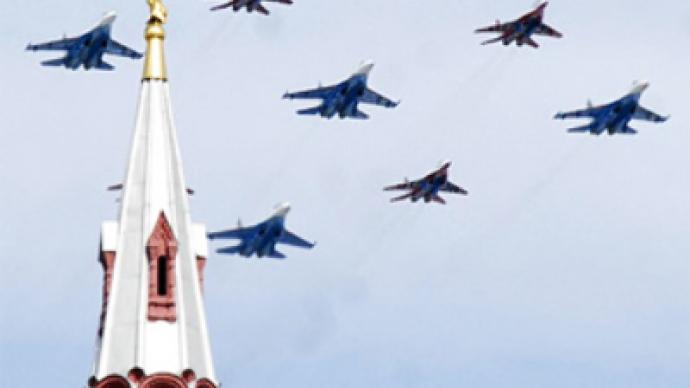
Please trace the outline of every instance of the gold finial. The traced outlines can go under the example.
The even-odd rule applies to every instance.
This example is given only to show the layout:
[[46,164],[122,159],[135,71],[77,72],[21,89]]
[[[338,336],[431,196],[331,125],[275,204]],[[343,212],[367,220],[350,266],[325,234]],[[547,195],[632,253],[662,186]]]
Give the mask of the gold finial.
[[143,80],[167,80],[167,72],[165,62],[163,46],[163,42],[165,38],[165,32],[162,25],[167,22],[167,10],[161,0],[147,0],[150,10],[150,15],[145,32],[145,38],[147,42],[147,46],[145,58]]
[[167,21],[167,9],[163,4],[161,0],[147,0],[150,8],[151,17],[149,23],[158,21],[158,23],[165,24]]

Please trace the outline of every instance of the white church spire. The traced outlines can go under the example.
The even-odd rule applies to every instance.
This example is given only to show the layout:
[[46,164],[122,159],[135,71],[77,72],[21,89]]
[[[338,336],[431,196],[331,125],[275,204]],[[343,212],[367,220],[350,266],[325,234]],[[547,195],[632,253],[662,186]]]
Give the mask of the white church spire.
[[163,50],[164,33],[163,26],[167,18],[167,11],[160,0],[147,0],[152,10],[146,29],[147,50],[137,118],[122,196],[119,221],[103,223],[101,242],[101,259],[105,272],[103,311],[93,375],[88,385],[99,388],[162,387],[179,388],[216,388],[218,384],[214,372],[202,297],[202,273],[207,254],[205,227],[191,222],[187,192],[172,114]]

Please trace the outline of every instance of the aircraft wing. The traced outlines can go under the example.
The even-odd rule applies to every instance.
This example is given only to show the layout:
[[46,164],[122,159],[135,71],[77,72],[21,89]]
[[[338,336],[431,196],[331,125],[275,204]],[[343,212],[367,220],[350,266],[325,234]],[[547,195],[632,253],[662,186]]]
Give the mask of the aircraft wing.
[[467,195],[468,193],[466,190],[460,187],[449,181],[448,181],[442,186],[441,186],[440,190],[443,191],[454,193],[458,193],[460,194]]
[[503,24],[496,22],[496,24],[491,26],[476,29],[474,33],[487,32],[502,32],[500,33],[507,31],[512,27],[511,23],[507,23]]
[[363,103],[373,104],[390,108],[396,107],[400,102],[395,102],[380,94],[368,88],[364,92],[359,101]]
[[43,50],[68,50],[78,42],[78,38],[64,38],[64,39],[52,41],[35,45],[29,44],[26,49],[34,51]]
[[598,114],[602,107],[591,107],[583,109],[567,112],[560,112],[556,114],[554,118],[559,119],[571,118],[594,117]]
[[315,245],[315,244],[307,241],[287,230],[284,230],[277,242],[298,247],[312,249]]
[[140,58],[144,55],[116,41],[111,39],[108,43],[105,52],[109,54],[115,55],[132,58]]
[[286,92],[283,96],[283,98],[292,99],[323,99],[334,90],[337,86],[329,86],[325,87],[321,87],[309,90],[302,91],[293,93]]
[[214,11],[224,9],[229,7],[235,5],[236,1],[234,0],[224,3],[219,5],[213,6],[210,10]]
[[416,182],[412,182],[406,181],[406,182],[385,187],[384,186],[384,191],[403,190],[411,190],[415,188],[416,184]]
[[251,235],[254,231],[255,227],[242,228],[244,227],[238,227],[240,228],[210,233],[208,235],[209,240],[217,239],[244,239]]
[[547,25],[542,23],[534,32],[534,34],[541,35],[549,36],[559,38],[563,37],[562,33]]
[[651,111],[641,106],[638,106],[632,116],[633,119],[650,121],[655,122],[663,122],[667,120],[669,116],[662,116]]

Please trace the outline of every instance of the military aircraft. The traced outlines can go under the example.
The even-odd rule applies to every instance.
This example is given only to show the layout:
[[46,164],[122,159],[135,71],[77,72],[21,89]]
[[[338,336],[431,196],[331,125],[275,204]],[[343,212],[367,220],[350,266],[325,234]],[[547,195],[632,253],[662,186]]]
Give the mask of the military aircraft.
[[307,241],[287,230],[284,225],[286,216],[290,209],[290,205],[285,203],[278,206],[275,213],[268,219],[256,225],[244,228],[238,220],[238,228],[208,234],[209,240],[220,239],[237,239],[242,241],[238,245],[218,249],[217,252],[223,254],[237,254],[248,258],[255,254],[260,258],[265,256],[270,258],[279,259],[283,259],[287,256],[276,250],[276,245],[280,243],[308,249],[314,248],[315,244]]
[[418,180],[412,181],[405,179],[404,183],[388,186],[384,188],[385,191],[402,190],[406,190],[410,192],[398,197],[392,198],[390,202],[395,202],[407,199],[411,199],[413,203],[423,198],[426,203],[433,201],[437,202],[441,204],[446,204],[445,200],[439,196],[439,192],[446,192],[467,195],[468,193],[466,190],[456,185],[448,180],[448,170],[451,164],[450,160],[442,163],[441,167],[422,178]]
[[368,119],[368,115],[358,109],[358,103],[372,104],[392,108],[397,106],[400,102],[395,102],[381,95],[367,87],[368,77],[374,65],[372,62],[365,62],[350,78],[338,84],[324,87],[320,86],[315,89],[292,93],[286,92],[283,96],[284,99],[320,99],[323,101],[321,105],[311,108],[300,110],[297,113],[301,115],[318,115],[331,119],[336,113],[341,119],[349,117],[359,119]]
[[66,56],[59,58],[42,62],[42,66],[62,66],[76,71],[82,65],[87,70],[93,68],[101,70],[113,70],[114,66],[104,62],[102,58],[104,54],[110,54],[137,59],[142,57],[142,54],[112,39],[111,34],[112,25],[116,18],[115,12],[108,12],[97,26],[79,36],[72,38],[63,37],[63,39],[35,45],[30,44],[25,48],[32,51],[45,50],[63,50],[67,52]]
[[286,4],[293,4],[293,0],[232,0],[225,3],[212,7],[211,10],[214,11],[224,9],[231,7],[236,12],[245,7],[248,13],[255,11],[268,15],[270,14],[269,10],[262,5],[262,2],[272,2]]
[[644,81],[640,81],[634,83],[631,91],[620,99],[604,105],[594,106],[588,101],[588,108],[569,112],[560,112],[555,115],[554,119],[579,118],[591,118],[592,120],[588,125],[568,129],[568,132],[588,132],[594,135],[600,135],[606,130],[610,136],[617,133],[624,134],[634,134],[638,132],[628,126],[629,122],[633,119],[655,122],[665,122],[670,116],[661,116],[641,106],[639,102],[642,93],[649,87],[649,83]]
[[[124,186],[124,184],[120,183],[116,184],[114,184],[107,187],[107,191],[119,191],[123,190]],[[188,187],[186,189],[187,194],[191,196],[195,194],[195,191],[192,189]]]
[[506,46],[515,41],[518,46],[526,44],[538,49],[539,45],[532,39],[532,34],[549,36],[557,38],[561,38],[562,34],[551,27],[543,23],[543,15],[548,2],[544,1],[539,3],[539,5],[532,11],[515,20],[503,24],[497,20],[495,25],[475,30],[476,33],[491,32],[496,32],[501,34],[499,37],[482,42],[482,45],[498,42],[502,42]]

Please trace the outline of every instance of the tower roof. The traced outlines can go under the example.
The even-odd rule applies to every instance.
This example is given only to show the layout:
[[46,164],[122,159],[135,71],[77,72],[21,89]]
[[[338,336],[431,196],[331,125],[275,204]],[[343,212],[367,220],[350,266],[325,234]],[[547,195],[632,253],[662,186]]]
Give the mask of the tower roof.
[[96,357],[94,377],[99,381],[112,375],[126,377],[135,369],[144,375],[165,374],[180,376],[191,371],[197,380],[205,379],[216,386],[203,305],[199,261],[206,258],[206,244],[203,226],[191,223],[188,197],[173,117],[163,51],[164,32],[163,27],[167,14],[161,0],[148,0],[152,13],[146,29],[147,49],[135,128],[123,190],[118,226],[102,229],[112,231],[113,236],[103,236],[103,240],[115,241],[114,265],[98,352]]

